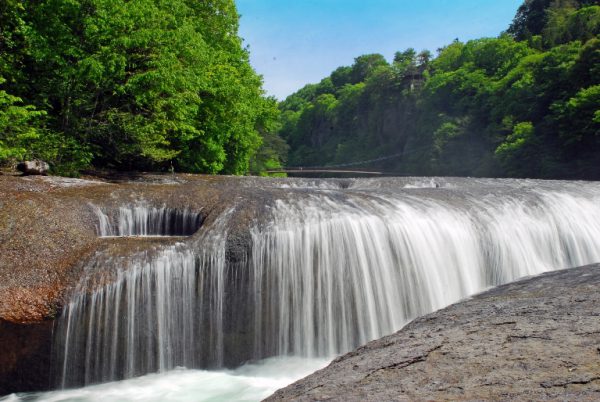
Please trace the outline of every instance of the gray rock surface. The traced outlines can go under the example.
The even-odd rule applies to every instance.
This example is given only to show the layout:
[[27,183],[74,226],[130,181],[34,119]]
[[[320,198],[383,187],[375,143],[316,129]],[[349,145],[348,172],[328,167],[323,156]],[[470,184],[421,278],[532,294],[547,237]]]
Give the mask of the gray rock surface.
[[554,272],[504,285],[415,320],[397,333],[372,342],[336,359],[327,367],[277,392],[266,400],[339,401],[467,400],[600,400],[600,264]]
[[26,161],[22,162],[17,165],[17,170],[21,171],[26,175],[47,175],[50,167],[48,163],[40,160],[33,160],[31,161]]

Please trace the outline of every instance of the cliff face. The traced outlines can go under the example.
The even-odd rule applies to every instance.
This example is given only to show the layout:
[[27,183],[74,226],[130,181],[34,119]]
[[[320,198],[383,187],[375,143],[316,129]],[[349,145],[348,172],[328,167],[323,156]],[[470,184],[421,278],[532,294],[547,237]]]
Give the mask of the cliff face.
[[51,388],[51,377],[50,373],[52,350],[52,340],[53,320],[47,320],[36,323],[18,324],[4,320],[0,320],[0,396],[13,392],[28,390],[45,390]]
[[553,399],[570,400],[577,399],[594,400],[600,397],[600,323],[598,306],[600,301],[600,264],[555,272],[498,287],[434,313],[418,318],[397,333],[372,342],[338,358],[327,367],[275,393],[267,401],[286,400],[378,401],[385,400],[464,400],[525,399],[532,400]]

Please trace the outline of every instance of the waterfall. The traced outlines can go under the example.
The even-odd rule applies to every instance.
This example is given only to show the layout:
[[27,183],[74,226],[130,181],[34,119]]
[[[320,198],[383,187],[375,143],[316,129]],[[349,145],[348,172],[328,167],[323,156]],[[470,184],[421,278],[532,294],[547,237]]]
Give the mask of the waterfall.
[[158,208],[141,205],[129,205],[119,207],[118,211],[112,217],[105,211],[93,205],[92,207],[98,218],[97,233],[102,237],[152,236],[189,236],[196,232],[200,227],[203,220],[201,214],[185,210],[180,210],[163,207]]
[[351,200],[347,203],[323,194],[298,202],[277,202],[275,220],[266,229],[253,231],[253,268],[257,310],[262,312],[254,324],[257,329],[256,350],[267,350],[269,354],[299,354],[309,356],[332,356],[399,329],[412,318],[436,310],[489,287],[550,270],[583,265],[600,260],[600,205],[597,198],[587,199],[564,194],[550,193],[535,195],[536,199],[496,198],[489,200],[471,199],[461,206],[409,196],[398,199],[383,197]]
[[[133,377],[152,372],[169,370],[179,366],[222,366],[222,325],[223,271],[225,267],[224,242],[227,231],[225,226],[230,210],[215,224],[213,230],[202,236],[203,250],[194,253],[182,241],[167,247],[137,253],[129,258],[116,258],[103,252],[98,253],[86,266],[87,274],[78,286],[75,295],[65,308],[58,324],[55,347],[57,382],[61,387],[102,382]],[[101,274],[112,273],[107,267],[114,267],[114,277],[108,279]],[[97,214],[101,223],[105,214]],[[128,218],[131,214],[121,214],[118,216]],[[123,207],[120,211],[137,210]],[[102,235],[112,232],[100,231]]]
[[[280,355],[331,357],[401,328],[408,321],[492,286],[550,270],[578,266],[600,261],[600,185],[592,183],[474,180],[468,183],[460,180],[409,185],[388,180],[357,180],[338,188],[334,185],[302,188],[302,181],[278,187],[280,197],[270,203],[251,228],[248,258],[241,261],[227,261],[228,224],[235,216],[235,210],[223,214],[212,227],[202,227],[192,239],[119,259],[100,254],[87,266],[88,273],[58,322],[56,344],[57,383],[63,387],[114,380],[177,367],[233,367],[245,361]],[[114,278],[100,279],[94,274],[108,266],[114,267]],[[116,228],[136,213],[119,213],[113,222]],[[134,232],[106,230],[99,234]],[[107,227],[99,214],[100,227]]]

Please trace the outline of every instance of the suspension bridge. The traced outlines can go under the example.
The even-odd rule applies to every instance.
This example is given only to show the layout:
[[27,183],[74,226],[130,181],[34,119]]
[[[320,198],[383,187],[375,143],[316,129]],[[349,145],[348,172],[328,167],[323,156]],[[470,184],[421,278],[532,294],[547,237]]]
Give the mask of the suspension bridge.
[[282,173],[295,175],[314,174],[321,174],[325,173],[332,174],[357,174],[364,175],[381,176],[385,175],[390,176],[409,176],[406,174],[393,171],[388,171],[376,169],[367,169],[355,168],[356,166],[360,166],[396,158],[406,155],[405,151],[394,154],[367,160],[324,166],[314,166],[304,167],[300,166],[292,167],[286,167],[279,169],[267,170],[267,173],[273,174]]

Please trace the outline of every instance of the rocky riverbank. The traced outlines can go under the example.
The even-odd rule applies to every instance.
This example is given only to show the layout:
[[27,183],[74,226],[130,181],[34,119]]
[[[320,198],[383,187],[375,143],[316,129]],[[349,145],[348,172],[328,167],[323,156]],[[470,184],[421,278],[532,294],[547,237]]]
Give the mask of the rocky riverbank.
[[598,400],[600,394],[600,264],[554,272],[504,285],[415,320],[397,333],[372,342],[338,358],[327,367],[275,393],[267,401],[287,400],[316,401],[485,400]]

